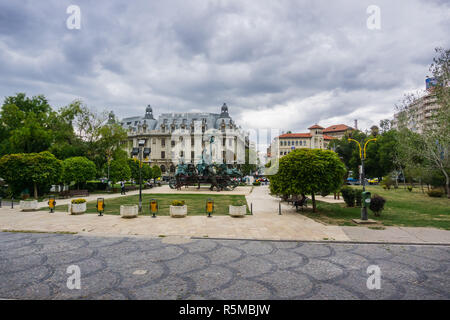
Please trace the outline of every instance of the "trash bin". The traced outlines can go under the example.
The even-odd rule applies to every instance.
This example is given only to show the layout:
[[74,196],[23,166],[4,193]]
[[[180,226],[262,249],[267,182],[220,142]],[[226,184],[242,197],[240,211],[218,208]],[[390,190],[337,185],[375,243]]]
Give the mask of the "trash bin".
[[371,193],[367,191],[363,191],[365,192],[362,192],[362,205],[367,208],[368,207],[370,206],[371,198]]

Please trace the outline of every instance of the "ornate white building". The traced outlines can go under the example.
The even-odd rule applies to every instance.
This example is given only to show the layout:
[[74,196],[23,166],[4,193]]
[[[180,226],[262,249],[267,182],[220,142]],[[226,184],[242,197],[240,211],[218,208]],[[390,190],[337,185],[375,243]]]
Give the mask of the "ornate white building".
[[239,127],[235,123],[229,115],[227,106],[224,102],[220,113],[162,113],[156,121],[153,115],[153,109],[148,104],[144,116],[138,116],[125,118],[120,121],[121,126],[128,131],[128,140],[124,142],[126,151],[131,154],[132,149],[139,147],[139,141],[143,145],[142,149],[151,155],[143,161],[160,167],[164,176],[174,174],[176,165],[181,162],[197,164],[202,158],[205,162],[225,163],[232,165],[245,163],[245,148],[248,141],[246,133]]

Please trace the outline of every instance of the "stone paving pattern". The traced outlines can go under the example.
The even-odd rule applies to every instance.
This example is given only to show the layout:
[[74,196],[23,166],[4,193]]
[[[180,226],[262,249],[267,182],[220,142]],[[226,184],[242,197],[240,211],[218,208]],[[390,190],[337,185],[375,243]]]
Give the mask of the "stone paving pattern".
[[[175,237],[146,239],[135,237],[101,237],[59,234],[12,233],[4,232],[0,235],[0,298],[15,299],[450,299],[450,246],[430,246],[371,244],[326,244],[297,242],[193,239]],[[366,270],[369,265],[379,265],[381,273],[381,290],[367,290],[366,283],[368,277]],[[78,265],[81,270],[81,290],[69,290],[66,286],[67,278],[71,275],[66,272],[68,265]]]

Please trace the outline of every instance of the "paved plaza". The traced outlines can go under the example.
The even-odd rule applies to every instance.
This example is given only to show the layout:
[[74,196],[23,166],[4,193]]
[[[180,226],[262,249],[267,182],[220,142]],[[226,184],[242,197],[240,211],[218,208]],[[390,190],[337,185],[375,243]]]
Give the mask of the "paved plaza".
[[[364,227],[345,227],[326,225],[304,216],[297,212],[291,205],[281,204],[281,215],[279,215],[279,199],[271,196],[267,186],[253,187],[240,187],[236,190],[222,193],[223,194],[241,194],[246,196],[247,201],[253,208],[253,215],[248,215],[242,218],[233,218],[229,216],[216,216],[207,219],[205,215],[193,216],[188,214],[187,218],[177,219],[166,216],[160,216],[155,219],[148,216],[140,216],[134,219],[124,219],[117,215],[106,215],[99,217],[95,214],[70,215],[66,212],[60,212],[50,213],[45,211],[23,212],[17,206],[13,209],[6,206],[0,209],[0,230],[9,231],[70,232],[86,235],[108,236],[137,235],[150,237],[167,236],[180,236],[236,239],[269,240],[330,241],[383,242],[418,243],[443,243],[450,244],[450,231],[428,228],[387,227],[383,230],[375,230]],[[186,193],[219,194],[215,191],[190,189],[179,191],[164,187],[145,190],[146,195],[153,192],[164,193]],[[106,203],[110,198],[122,196],[115,194],[105,195]],[[68,203],[71,199],[57,200],[58,205]],[[333,199],[319,197],[323,201],[336,201]],[[93,200],[100,195],[93,195],[86,200]],[[39,206],[48,206],[43,201]],[[127,195],[135,195],[135,190]]]
[[[327,244],[295,242],[195,239],[176,237],[145,239],[134,237],[102,237],[55,234],[13,233],[1,232],[0,237],[0,298],[9,299],[330,299],[450,299],[450,247],[426,245],[348,244],[331,243]],[[367,289],[367,268],[371,265],[377,265],[381,271],[381,288],[372,290]],[[72,273],[67,273],[67,268],[74,265],[80,268],[80,289],[68,289],[67,282]]]

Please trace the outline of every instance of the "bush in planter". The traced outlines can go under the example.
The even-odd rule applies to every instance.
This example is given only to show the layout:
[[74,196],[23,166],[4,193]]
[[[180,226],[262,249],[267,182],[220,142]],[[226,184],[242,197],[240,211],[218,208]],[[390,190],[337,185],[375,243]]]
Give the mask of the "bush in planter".
[[241,199],[237,200],[232,200],[231,205],[234,206],[242,206],[247,205],[246,201],[245,201]]
[[70,202],[73,204],[79,204],[87,202],[85,201],[87,200],[81,198],[79,199],[74,199]]
[[384,205],[386,201],[383,197],[376,195],[375,195],[371,198],[371,202],[369,207],[370,209],[370,210],[374,212],[375,216],[380,216],[381,212],[384,208]]
[[253,182],[253,185],[256,186],[260,186],[261,184],[261,182],[260,181],[257,181]]
[[349,187],[343,187],[341,190],[342,196],[344,200],[348,207],[354,207],[355,203],[355,193],[353,189]]
[[183,200],[173,200],[171,204],[173,206],[183,206],[185,205],[185,201]]
[[431,197],[441,197],[443,196],[443,192],[441,190],[435,189],[433,190],[431,190],[427,192],[428,196]]

